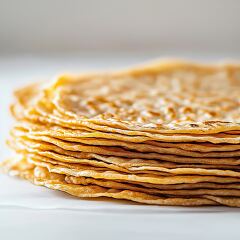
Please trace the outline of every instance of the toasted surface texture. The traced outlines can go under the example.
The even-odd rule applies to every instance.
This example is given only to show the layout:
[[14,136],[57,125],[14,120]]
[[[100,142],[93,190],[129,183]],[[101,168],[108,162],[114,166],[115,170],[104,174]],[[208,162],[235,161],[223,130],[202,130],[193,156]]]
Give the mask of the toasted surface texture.
[[210,66],[196,65],[188,63],[174,63],[160,63],[152,66],[150,72],[148,68],[142,69],[141,74],[134,74],[134,69],[132,72],[119,74],[77,78],[70,79],[66,77],[60,78],[53,88],[54,92],[54,103],[58,110],[64,114],[77,119],[88,119],[96,123],[103,123],[104,119],[106,125],[113,126],[141,131],[164,132],[185,132],[202,133],[202,131],[210,131],[214,129],[224,130],[231,129],[239,129],[240,115],[239,105],[240,87],[240,66]]

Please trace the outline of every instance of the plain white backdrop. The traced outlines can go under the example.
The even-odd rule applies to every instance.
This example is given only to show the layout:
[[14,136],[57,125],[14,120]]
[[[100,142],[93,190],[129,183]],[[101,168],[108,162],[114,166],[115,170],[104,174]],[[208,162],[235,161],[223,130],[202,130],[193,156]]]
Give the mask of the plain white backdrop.
[[83,52],[109,52],[113,51],[132,52],[150,52],[156,55],[182,53],[210,54],[223,57],[234,57],[240,55],[240,13],[240,0],[234,0],[120,0],[40,0],[0,0],[0,54],[43,54],[47,55],[63,53],[74,54]]

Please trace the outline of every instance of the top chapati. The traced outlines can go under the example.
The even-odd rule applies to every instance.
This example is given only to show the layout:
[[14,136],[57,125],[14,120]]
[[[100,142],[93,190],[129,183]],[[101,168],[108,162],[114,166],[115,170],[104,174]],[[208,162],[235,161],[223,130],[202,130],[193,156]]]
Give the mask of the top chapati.
[[83,119],[98,124],[124,129],[165,133],[198,133],[221,132],[229,130],[240,130],[240,66],[234,65],[226,65],[212,66],[196,65],[188,63],[170,63],[161,63],[147,67],[142,67],[141,70],[135,69],[126,72],[104,75],[85,76],[72,78],[66,77],[59,78],[59,79],[52,88],[51,92],[55,106],[62,113],[76,120]]
[[[72,125],[77,124],[82,121],[97,125],[101,125],[114,128],[139,132],[162,133],[175,133],[210,134],[223,132],[240,130],[240,65],[200,65],[182,62],[163,62],[156,64],[150,65],[121,72],[104,74],[94,74],[84,75],[76,77],[72,76],[64,76],[60,77],[51,85],[46,88],[44,94],[49,98],[58,112],[64,116],[67,120],[71,120]],[[21,103],[28,101],[39,93],[40,86],[36,86],[20,91],[16,94]]]

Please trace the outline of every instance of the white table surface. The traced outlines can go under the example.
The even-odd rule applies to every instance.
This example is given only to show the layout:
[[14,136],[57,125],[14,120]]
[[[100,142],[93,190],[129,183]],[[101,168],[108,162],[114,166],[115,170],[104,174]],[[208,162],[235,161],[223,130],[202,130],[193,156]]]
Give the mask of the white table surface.
[[[24,181],[0,175],[0,239],[69,239],[73,238],[86,239],[189,239],[240,239],[240,210],[235,208],[217,207],[191,208],[184,208],[149,206],[144,206],[136,204],[131,204],[125,201],[94,201],[80,200],[70,197],[65,194],[34,186]],[[93,69],[105,69],[122,67],[146,59],[144,56],[132,58],[94,58],[90,57],[84,58],[34,58],[25,56],[16,58],[11,57],[5,58],[0,58],[0,125],[1,129],[0,140],[0,156],[1,160],[10,154],[4,142],[12,122],[6,109],[11,99],[11,93],[14,88],[28,82],[44,79],[49,79],[63,70],[69,72]]]

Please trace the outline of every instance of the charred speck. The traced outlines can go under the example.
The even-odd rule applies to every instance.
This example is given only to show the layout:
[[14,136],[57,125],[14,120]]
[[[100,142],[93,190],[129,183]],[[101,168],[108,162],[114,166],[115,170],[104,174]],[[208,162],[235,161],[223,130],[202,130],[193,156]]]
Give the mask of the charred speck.
[[190,124],[191,127],[200,127],[196,124]]

